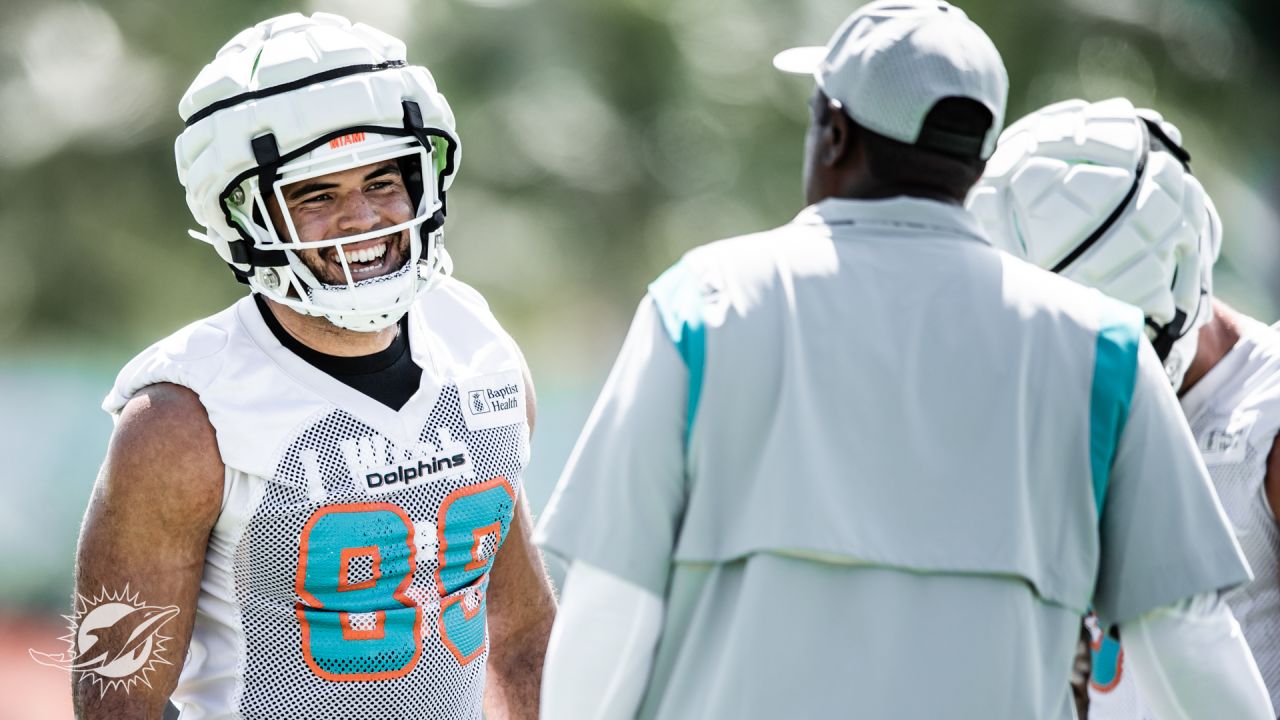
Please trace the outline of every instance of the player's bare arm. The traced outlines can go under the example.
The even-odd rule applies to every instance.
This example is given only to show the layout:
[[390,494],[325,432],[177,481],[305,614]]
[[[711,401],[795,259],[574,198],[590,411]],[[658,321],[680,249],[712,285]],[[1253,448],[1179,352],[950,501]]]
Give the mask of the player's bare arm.
[[[523,493],[518,499],[509,534],[495,558],[487,599],[489,629],[491,640],[485,699],[485,711],[488,718],[537,719],[543,662],[556,608],[555,600],[538,549],[530,539],[532,526],[526,499]],[[536,417],[536,394],[527,366],[523,370],[528,428],[532,435]]]
[[533,719],[538,717],[539,694],[544,656],[555,614],[555,601],[537,549],[530,539],[532,521],[523,495],[518,501],[509,534],[495,560],[488,593],[488,620],[491,639],[485,698],[485,715],[490,718]]
[[[73,673],[73,700],[78,718],[159,719],[178,678],[191,634],[209,534],[220,512],[224,469],[208,417],[194,392],[178,385],[156,384],[141,390],[122,410],[85,517],[77,550],[76,591],[79,597],[89,598],[126,589],[151,607],[176,606],[177,611],[158,632],[171,640],[166,641],[161,655],[168,664],[156,664],[146,677],[147,682],[104,688],[99,682],[86,682],[83,673]],[[129,640],[130,627],[118,622],[113,629],[99,631],[98,645],[110,652]]]

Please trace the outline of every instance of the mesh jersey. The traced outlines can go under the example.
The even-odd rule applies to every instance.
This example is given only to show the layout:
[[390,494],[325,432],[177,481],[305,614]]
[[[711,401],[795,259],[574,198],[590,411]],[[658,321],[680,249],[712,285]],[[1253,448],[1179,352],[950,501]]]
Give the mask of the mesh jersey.
[[[1280,426],[1280,337],[1261,323],[1242,318],[1242,336],[1235,345],[1180,401],[1237,539],[1255,575],[1253,580],[1223,595],[1240,624],[1275,705],[1280,702],[1280,531],[1265,494],[1266,461]],[[1152,717],[1141,701],[1131,675],[1124,673],[1122,648],[1111,636],[1103,637],[1093,623],[1093,668],[1090,689],[1090,720],[1145,720]]]
[[156,344],[126,365],[103,407],[114,414],[141,388],[161,381],[181,384],[197,391],[215,429],[226,472],[223,508],[209,542],[189,652],[173,700],[184,718],[480,718],[487,649],[485,592],[492,560],[509,527],[529,450],[521,355],[476,292],[451,279],[419,300],[409,313],[411,354],[423,371],[420,389],[398,412],[334,380],[280,346],[249,298]]

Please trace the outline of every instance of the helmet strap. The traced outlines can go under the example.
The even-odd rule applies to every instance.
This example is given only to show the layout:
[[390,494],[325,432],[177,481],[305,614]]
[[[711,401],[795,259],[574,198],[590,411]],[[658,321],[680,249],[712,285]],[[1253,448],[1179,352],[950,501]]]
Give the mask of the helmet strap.
[[1148,125],[1144,122],[1140,122],[1139,127],[1144,136],[1140,154],[1135,167],[1134,178],[1130,188],[1121,201],[1104,221],[1086,238],[1050,270],[1055,273],[1060,274],[1103,237],[1106,233],[1119,219],[1135,197],[1143,181],[1148,159],[1150,142],[1147,132]]
[[[241,237],[237,240],[227,244],[233,262],[228,264],[239,281],[246,284],[254,269],[258,267],[279,267],[288,265],[288,259],[284,251],[259,249],[246,235],[245,231],[236,222],[230,224],[238,230]],[[277,142],[272,132],[251,139],[251,146],[259,168],[259,187],[272,187],[277,177],[280,164],[280,155]],[[246,264],[250,266],[247,271],[240,270],[235,264]],[[263,222],[270,222],[265,217]]]
[[1177,159],[1187,173],[1191,172],[1190,162],[1191,157],[1188,151],[1169,137],[1158,122],[1139,116],[1148,131],[1150,147],[1154,150],[1165,150]]
[[278,177],[278,170],[280,162],[280,156],[278,144],[273,133],[266,133],[251,139],[251,147],[259,169],[259,188],[269,188],[273,187]]
[[445,187],[445,180],[454,170],[454,158],[457,141],[446,133],[435,130],[428,130],[425,126],[420,106],[417,102],[405,99],[402,103],[403,113],[403,123],[405,130],[414,136],[424,148],[431,150],[433,160],[437,146],[432,141],[433,136],[442,138],[446,144],[444,163],[443,167],[423,168],[424,184],[429,172],[437,181],[437,194],[440,201],[442,214],[447,214],[447,203]]
[[1156,333],[1151,343],[1162,363],[1168,356],[1175,342],[1184,336],[1188,329],[1186,325],[1187,314],[1183,310],[1175,309],[1174,317],[1172,321],[1162,326],[1157,324],[1149,317],[1145,319],[1145,324]]

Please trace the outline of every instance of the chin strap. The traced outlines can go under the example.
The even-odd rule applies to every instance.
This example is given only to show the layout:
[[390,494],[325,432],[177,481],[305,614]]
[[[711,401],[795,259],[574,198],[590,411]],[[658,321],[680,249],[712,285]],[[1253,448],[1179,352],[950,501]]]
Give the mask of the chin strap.
[[434,212],[432,216],[423,223],[421,232],[430,233],[437,231],[443,226],[445,218],[442,199],[442,205],[441,209]]
[[1187,313],[1176,308],[1173,320],[1165,325],[1158,325],[1149,316],[1145,320],[1145,324],[1155,332],[1155,336],[1151,339],[1151,343],[1162,363],[1169,354],[1175,342],[1185,336],[1189,329],[1186,325]]

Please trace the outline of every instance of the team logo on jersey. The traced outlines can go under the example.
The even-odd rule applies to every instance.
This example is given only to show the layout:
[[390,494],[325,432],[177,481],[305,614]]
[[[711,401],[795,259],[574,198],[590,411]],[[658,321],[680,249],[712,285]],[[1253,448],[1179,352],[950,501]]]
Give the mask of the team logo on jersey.
[[437,430],[437,446],[424,443],[411,450],[398,453],[387,439],[379,435],[350,439],[343,442],[341,447],[357,484],[368,493],[375,495],[390,493],[419,483],[432,482],[447,478],[474,478],[471,458],[466,444],[453,440],[448,427],[442,427]]
[[524,401],[519,370],[509,370],[503,372],[469,378],[457,382],[462,413],[469,430],[474,431],[522,422],[525,418]]
[[127,692],[139,682],[151,687],[148,676],[157,666],[172,663],[164,658],[165,644],[171,637],[160,634],[160,630],[180,612],[177,606],[154,606],[140,601],[138,593],[130,593],[127,584],[122,592],[112,593],[105,589],[91,600],[77,594],[72,615],[63,617],[69,622],[69,634],[60,638],[68,644],[68,651],[60,653],[44,653],[33,649],[29,650],[31,657],[41,664],[66,670],[79,675],[78,680],[96,683],[102,696],[109,690],[122,689]]

